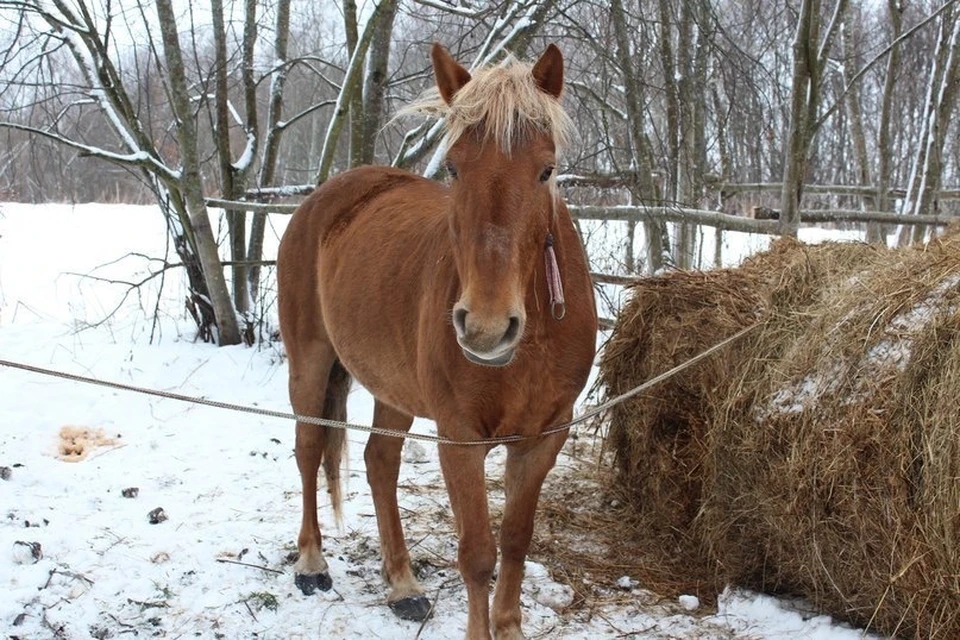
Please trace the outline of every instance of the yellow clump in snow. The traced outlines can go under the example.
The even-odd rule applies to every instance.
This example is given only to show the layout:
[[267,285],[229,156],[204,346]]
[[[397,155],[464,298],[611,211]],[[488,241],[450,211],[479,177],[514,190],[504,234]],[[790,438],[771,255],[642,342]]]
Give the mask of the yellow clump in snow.
[[72,462],[78,462],[84,460],[92,450],[98,447],[111,446],[116,444],[115,440],[105,435],[102,429],[95,429],[70,425],[62,426],[59,432],[58,453],[57,457],[63,461]]

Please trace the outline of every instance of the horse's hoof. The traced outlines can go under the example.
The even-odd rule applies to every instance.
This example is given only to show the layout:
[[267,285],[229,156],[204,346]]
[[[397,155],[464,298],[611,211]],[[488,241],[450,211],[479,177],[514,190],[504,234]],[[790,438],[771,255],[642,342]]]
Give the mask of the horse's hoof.
[[304,595],[312,595],[316,590],[327,591],[331,589],[333,582],[328,572],[313,574],[303,574],[297,573],[295,576],[295,585],[301,590]]
[[427,597],[423,595],[416,595],[403,598],[389,603],[389,606],[393,613],[401,619],[415,621],[422,621],[428,617],[432,610],[431,604]]

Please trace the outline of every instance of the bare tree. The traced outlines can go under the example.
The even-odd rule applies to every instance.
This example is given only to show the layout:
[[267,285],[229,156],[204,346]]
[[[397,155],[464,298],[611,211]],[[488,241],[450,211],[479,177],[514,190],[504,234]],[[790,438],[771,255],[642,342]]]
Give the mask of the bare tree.
[[[659,34],[662,71],[666,108],[666,163],[663,189],[667,200],[697,208],[703,185],[703,176],[707,172],[705,141],[706,111],[707,59],[712,53],[710,42],[710,11],[705,1],[682,1],[674,8],[669,0],[659,0]],[[698,227],[682,222],[678,229],[674,262],[679,268],[689,268],[692,263]]]
[[[417,0],[418,4],[432,7],[437,12],[424,15],[424,20],[429,21],[433,34],[432,39],[452,39],[461,46],[453,48],[458,58],[464,59],[472,53],[474,62],[469,65],[470,69],[496,62],[511,51],[524,51],[532,38],[548,21],[547,16],[556,4],[556,0],[522,0],[506,3],[485,10],[461,7],[446,3],[427,0]],[[444,150],[436,148],[443,133],[443,122],[435,121],[407,132],[392,163],[396,166],[410,168],[429,155],[430,159],[423,171],[424,175],[433,177],[440,173]],[[437,16],[449,17],[457,23],[451,27],[451,33],[474,34],[472,38],[445,35],[441,38],[439,28],[448,26],[436,20]],[[429,73],[420,73],[425,80]],[[419,63],[422,69],[426,68],[425,63]],[[422,44],[425,39],[417,38]],[[469,41],[478,40],[475,44]]]
[[177,193],[183,199],[187,212],[199,262],[207,287],[210,303],[213,308],[219,333],[217,340],[219,344],[236,344],[240,342],[240,335],[235,312],[229,296],[205,201],[201,174],[196,123],[187,86],[187,82],[176,19],[171,0],[157,0],[156,4],[169,83],[170,102],[174,114],[181,156],[180,178]]
[[[29,16],[18,44],[32,56],[26,60],[7,60],[20,67],[13,72],[27,78],[41,64],[60,64],[70,60],[83,83],[73,91],[79,95],[63,104],[67,111],[94,103],[104,123],[110,127],[121,149],[114,151],[60,133],[58,119],[35,126],[25,126],[9,121],[0,122],[0,127],[23,130],[89,156],[137,170],[154,192],[167,220],[174,246],[186,270],[192,296],[190,302],[202,334],[223,344],[234,344],[240,341],[237,319],[224,279],[216,244],[205,206],[200,170],[194,109],[191,103],[175,20],[169,0],[157,4],[162,34],[163,52],[153,49],[152,54],[165,78],[165,86],[174,115],[180,166],[170,167],[155,142],[155,138],[141,118],[135,96],[128,88],[123,71],[117,64],[112,36],[115,15],[108,13],[100,18],[83,0],[68,5],[61,0],[50,2],[11,2],[3,0],[0,9],[15,9]],[[69,91],[65,85],[59,85],[61,92]]]
[[[956,71],[954,0],[849,4],[843,0],[658,0],[654,3],[536,0],[501,3],[384,0],[371,5],[369,17],[356,0],[340,0],[341,16],[309,3],[292,10],[290,0],[185,6],[179,15],[170,5],[90,5],[88,0],[0,0],[0,87],[0,191],[8,197],[125,200],[151,197],[160,203],[189,282],[192,306],[206,332],[222,323],[217,314],[250,318],[250,305],[260,297],[267,215],[250,213],[241,206],[224,213],[223,257],[230,257],[228,305],[210,290],[220,286],[209,241],[201,195],[232,199],[299,196],[335,172],[360,163],[389,162],[434,176],[442,173],[441,123],[383,119],[431,83],[425,50],[438,39],[476,66],[498,61],[510,53],[525,57],[551,40],[560,43],[568,66],[566,100],[582,138],[564,161],[569,197],[584,204],[692,205],[742,213],[755,204],[781,209],[785,232],[795,231],[797,208],[857,206],[893,210],[904,186],[910,189],[900,208],[906,211],[953,211],[954,205],[936,200],[937,188],[960,179],[960,127],[952,123]],[[626,271],[696,265],[700,228],[686,222],[647,221],[610,224],[620,236],[614,268]],[[821,195],[802,186],[811,183],[874,185],[876,195]],[[783,181],[777,200],[768,192],[732,197],[723,183]],[[173,35],[157,26],[157,16],[172,14],[177,26],[183,78],[171,76]],[[930,91],[917,92],[904,79],[927,76]],[[117,34],[132,27],[140,36],[124,46]],[[871,241],[883,239],[876,224],[867,231]],[[634,252],[636,234],[641,232],[647,244]],[[842,32],[842,49],[831,45]]]
[[[926,96],[922,115],[921,146],[913,164],[906,197],[901,212],[923,215],[936,206],[935,194],[942,176],[942,156],[948,123],[956,101],[960,76],[960,20],[952,6],[941,14],[938,23],[937,47],[926,88]],[[923,229],[919,227],[912,231],[905,227],[901,233],[900,241],[903,245],[911,239],[917,241],[922,239]]]
[[362,71],[371,41],[385,15],[392,11],[396,0],[382,0],[376,6],[365,25],[364,29],[351,53],[350,60],[346,69],[333,114],[329,121],[323,143],[319,165],[315,178],[315,183],[320,184],[328,178],[333,168],[334,155],[345,120],[354,97],[362,86]]
[[[652,155],[645,127],[646,120],[643,107],[643,88],[636,75],[636,70],[634,65],[636,48],[632,47],[629,36],[630,28],[627,22],[627,16],[621,0],[613,0],[611,4],[611,16],[616,40],[617,52],[616,60],[623,78],[625,111],[629,128],[632,168],[636,171],[637,183],[635,194],[642,202],[660,203],[661,195],[653,179],[652,164],[650,160]],[[665,225],[661,222],[645,222],[647,246],[648,267],[655,271],[672,262],[669,250],[669,239]],[[628,241],[632,250],[632,234],[628,229]],[[632,264],[626,267],[631,270]]]
[[385,95],[387,88],[392,34],[398,7],[396,1],[385,4],[372,38],[362,90],[360,135],[359,150],[355,158],[356,164],[372,164],[375,160],[376,140],[383,121]]
[[[853,84],[846,93],[846,104],[859,184],[868,187],[873,184],[865,130],[864,130],[860,88]],[[845,85],[855,72],[858,49],[858,31],[854,28],[851,8],[844,10],[842,36],[843,54],[842,78]],[[879,224],[870,224],[868,232],[868,240],[875,243],[883,241]],[[876,210],[876,200],[871,196],[866,196],[862,199],[867,210]]]
[[[239,120],[239,115],[229,100],[227,38],[222,0],[211,0],[211,4],[215,53],[214,87],[215,119],[214,132],[221,184],[221,193],[227,200],[238,200],[244,195],[259,142],[256,81],[253,68],[253,60],[257,29],[257,4],[255,0],[245,0],[245,14],[241,53],[241,84],[245,109],[245,119],[237,122],[245,131],[245,146],[239,158],[234,157],[231,142],[231,114]],[[238,312],[244,316],[251,310],[252,300],[247,274],[246,255],[246,215],[244,211],[228,210],[224,213],[227,219],[233,276],[233,298]]]
[[802,0],[793,42],[793,70],[790,112],[790,121],[784,163],[780,218],[785,234],[796,236],[799,225],[798,211],[804,183],[810,146],[816,131],[817,113],[823,74],[830,48],[844,12],[845,0],[838,0],[826,33],[821,42],[820,29],[820,0]]
[[[284,94],[289,68],[288,51],[290,31],[290,0],[277,0],[273,45],[274,66],[267,72],[270,79],[268,95],[267,114],[265,127],[266,137],[262,147],[262,156],[257,176],[257,186],[261,188],[276,186],[277,171],[283,131],[289,126],[282,122]],[[261,269],[258,263],[263,259],[263,247],[267,218],[266,214],[261,212],[253,215],[251,224],[249,246],[247,253],[248,258],[252,263],[248,270],[249,291],[255,295],[259,290]]]
[[[891,185],[892,160],[891,139],[891,124],[894,92],[901,50],[899,40],[902,29],[902,4],[897,0],[887,0],[887,10],[891,29],[890,38],[892,42],[884,77],[880,109],[877,139],[877,154],[878,160],[877,183],[878,193],[876,203],[879,211],[891,211],[889,192]],[[882,228],[868,226],[868,242],[884,242]]]

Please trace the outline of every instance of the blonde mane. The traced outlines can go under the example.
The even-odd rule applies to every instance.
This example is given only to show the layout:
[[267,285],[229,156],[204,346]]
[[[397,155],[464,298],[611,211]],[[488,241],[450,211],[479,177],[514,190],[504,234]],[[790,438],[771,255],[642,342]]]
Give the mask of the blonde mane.
[[534,80],[531,64],[519,62],[511,56],[498,65],[476,70],[469,81],[454,96],[451,104],[445,103],[435,86],[418,100],[402,110],[401,114],[418,113],[445,119],[446,133],[444,143],[447,149],[467,131],[482,126],[484,139],[492,139],[508,154],[516,142],[521,142],[534,132],[544,132],[550,136],[559,151],[568,145],[574,125],[558,100],[540,89]]

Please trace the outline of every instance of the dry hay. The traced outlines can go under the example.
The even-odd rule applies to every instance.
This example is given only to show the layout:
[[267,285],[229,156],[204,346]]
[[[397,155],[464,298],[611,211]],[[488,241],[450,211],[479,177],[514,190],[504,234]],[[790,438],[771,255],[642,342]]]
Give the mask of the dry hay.
[[84,460],[94,448],[115,445],[117,441],[106,436],[102,429],[92,429],[87,427],[69,426],[62,426],[59,432],[58,451],[58,459],[69,462],[78,462]]
[[[580,437],[573,435],[566,446],[567,454],[546,479],[538,506],[537,521],[529,557],[548,566],[554,579],[573,588],[576,597],[566,612],[588,617],[608,606],[676,605],[676,596],[687,594],[697,595],[704,606],[712,606],[717,598],[712,577],[705,569],[696,574],[695,567],[686,566],[683,551],[673,540],[661,539],[662,547],[653,545],[645,523],[622,497],[610,491],[617,481],[609,464],[597,464],[598,460],[608,461],[610,454],[602,451],[602,438]],[[624,587],[621,581],[625,576],[630,587]]]
[[892,250],[857,244],[829,244],[811,247],[784,240],[738,269],[704,273],[672,273],[638,283],[601,361],[601,379],[613,396],[661,372],[754,322],[762,324],[742,341],[611,411],[610,441],[615,450],[620,483],[661,549],[664,535],[689,549],[690,579],[699,579],[704,566],[715,576],[717,588],[728,582],[769,591],[802,594],[824,611],[885,634],[917,637],[960,638],[960,346],[960,236],[919,248]]

